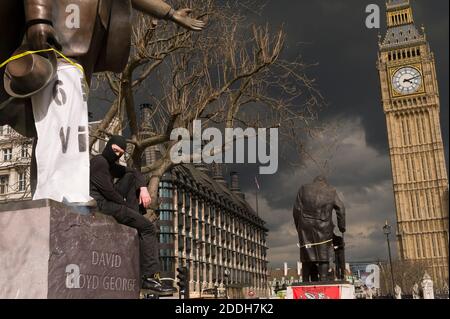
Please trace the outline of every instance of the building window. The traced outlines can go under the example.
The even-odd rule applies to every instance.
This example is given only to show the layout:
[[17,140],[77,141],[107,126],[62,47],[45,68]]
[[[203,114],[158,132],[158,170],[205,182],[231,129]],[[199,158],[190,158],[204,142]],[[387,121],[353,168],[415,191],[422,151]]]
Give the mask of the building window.
[[173,212],[169,211],[161,211],[160,214],[160,220],[163,221],[172,221],[173,219]]
[[185,241],[185,237],[183,236],[179,236],[178,241],[178,249],[180,252],[183,251],[185,244],[184,246]]
[[172,244],[174,241],[173,228],[170,226],[160,226],[160,243],[165,244]]
[[175,269],[173,269],[174,264],[173,260],[174,252],[172,249],[162,249],[160,250],[161,270],[164,272],[171,272]]
[[5,148],[7,149],[3,149],[3,160],[6,161],[11,161],[12,159],[12,148]]
[[26,175],[25,173],[22,173],[18,174],[18,183],[19,187],[18,191],[21,192],[27,191],[26,190]]
[[173,196],[173,191],[171,185],[168,183],[164,182],[160,184],[159,195],[162,198],[172,198]]
[[173,203],[171,202],[165,202],[160,205],[160,209],[165,210],[173,210]]
[[6,136],[10,135],[11,131],[11,128],[10,127],[6,125],[7,126],[0,126],[0,136]]
[[4,194],[8,193],[9,177],[9,176],[4,175],[6,176],[0,176],[0,194]]
[[28,144],[24,144],[23,146],[22,144],[21,153],[21,158],[26,159],[24,158],[28,158],[30,157],[28,149],[29,144],[28,146]]

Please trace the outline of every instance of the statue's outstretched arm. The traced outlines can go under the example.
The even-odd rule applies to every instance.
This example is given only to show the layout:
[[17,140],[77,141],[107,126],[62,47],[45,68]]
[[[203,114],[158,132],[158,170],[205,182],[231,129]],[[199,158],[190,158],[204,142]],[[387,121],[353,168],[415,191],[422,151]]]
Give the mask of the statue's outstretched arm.
[[55,31],[52,25],[52,14],[53,0],[24,0],[25,14],[27,25],[27,38],[31,49],[36,50],[46,49],[49,45],[60,49],[60,46],[57,40]]
[[132,4],[135,9],[147,14],[149,14],[159,19],[163,19],[170,20],[187,29],[195,31],[202,31],[206,24],[202,21],[189,17],[190,9],[184,9],[176,10],[172,9],[170,5],[165,2],[161,0],[132,0]]

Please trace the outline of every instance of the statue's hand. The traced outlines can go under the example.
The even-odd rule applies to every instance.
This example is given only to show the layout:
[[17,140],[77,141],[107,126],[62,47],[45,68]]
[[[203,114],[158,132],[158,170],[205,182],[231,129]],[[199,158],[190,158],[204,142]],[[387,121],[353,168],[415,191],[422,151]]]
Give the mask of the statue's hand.
[[187,8],[183,9],[182,9],[175,11],[172,17],[172,20],[179,25],[189,30],[195,31],[199,31],[203,30],[205,26],[205,22],[189,17],[189,15],[192,11],[191,9]]
[[27,33],[27,37],[29,45],[32,50],[39,50],[48,49],[49,46],[53,47],[58,50],[61,50],[61,46],[57,38],[56,33],[54,29],[51,25],[45,24],[37,24],[29,27]]

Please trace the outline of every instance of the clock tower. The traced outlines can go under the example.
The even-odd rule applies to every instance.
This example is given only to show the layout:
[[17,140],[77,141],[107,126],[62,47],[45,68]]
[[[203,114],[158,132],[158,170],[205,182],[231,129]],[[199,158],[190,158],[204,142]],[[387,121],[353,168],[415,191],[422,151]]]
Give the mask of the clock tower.
[[448,282],[448,253],[449,247],[448,218],[448,182],[440,122],[440,102],[434,55],[431,50],[423,26],[419,32],[415,25],[412,8],[409,0],[387,0],[387,31],[384,39],[380,37],[378,67],[380,78],[383,108],[386,116],[396,209],[397,223],[397,235],[400,258],[404,260],[424,263],[438,287]]

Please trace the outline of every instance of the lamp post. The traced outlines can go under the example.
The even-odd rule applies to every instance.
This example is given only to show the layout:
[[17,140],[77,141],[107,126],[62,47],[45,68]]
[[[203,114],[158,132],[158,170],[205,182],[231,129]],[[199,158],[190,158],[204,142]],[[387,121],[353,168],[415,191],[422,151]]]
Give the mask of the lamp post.
[[384,226],[383,227],[383,231],[386,236],[387,243],[388,249],[389,260],[391,276],[392,286],[392,292],[393,296],[395,294],[394,289],[395,285],[393,271],[393,267],[392,263],[391,252],[389,236],[391,232],[391,226],[389,225],[387,219],[386,222]]

